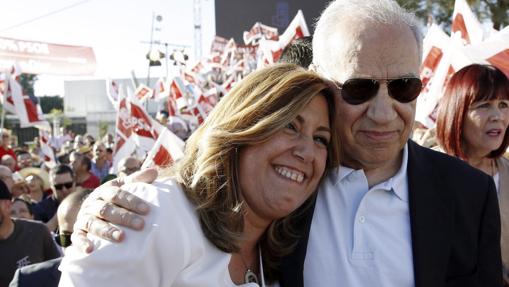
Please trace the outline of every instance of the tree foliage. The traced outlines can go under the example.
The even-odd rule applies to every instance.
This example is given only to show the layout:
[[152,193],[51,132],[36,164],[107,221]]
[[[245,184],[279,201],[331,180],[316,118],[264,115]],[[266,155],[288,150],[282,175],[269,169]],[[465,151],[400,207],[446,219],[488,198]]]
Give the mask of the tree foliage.
[[46,114],[50,113],[54,110],[58,110],[63,111],[64,107],[63,98],[59,96],[44,96],[38,98],[42,110],[44,114]]
[[[428,24],[432,19],[435,23],[443,25],[446,31],[450,29],[454,7],[454,0],[396,0],[400,5],[410,11],[414,12],[418,18],[422,20],[423,24]],[[492,22],[494,28],[498,30],[508,25],[509,23],[509,0],[466,0],[481,23],[488,20]]]
[[37,79],[37,75],[33,74],[21,74],[19,78],[19,80],[25,94],[32,96],[34,96],[34,84]]

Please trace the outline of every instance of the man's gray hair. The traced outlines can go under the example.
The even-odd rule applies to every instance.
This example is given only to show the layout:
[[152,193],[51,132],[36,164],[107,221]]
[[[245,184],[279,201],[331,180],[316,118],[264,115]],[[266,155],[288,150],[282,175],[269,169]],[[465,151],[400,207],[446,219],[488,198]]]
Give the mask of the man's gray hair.
[[[419,23],[413,14],[400,7],[396,1],[392,0],[335,0],[330,3],[318,20],[313,38],[313,64],[324,68],[327,63],[332,64],[331,60],[337,47],[330,44],[330,36],[348,30],[351,25],[361,22],[385,24],[406,25],[411,29],[416,39],[420,62],[422,57],[422,33],[419,26]],[[335,40],[341,41],[341,38]]]

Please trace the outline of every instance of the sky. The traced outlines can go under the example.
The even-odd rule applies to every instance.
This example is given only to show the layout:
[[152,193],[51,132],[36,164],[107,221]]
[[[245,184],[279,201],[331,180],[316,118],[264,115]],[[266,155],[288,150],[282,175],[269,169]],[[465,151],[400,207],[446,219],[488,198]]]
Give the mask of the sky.
[[[161,31],[154,31],[154,40],[180,45],[188,46],[190,57],[194,55],[193,0],[25,0],[0,0],[2,12],[0,19],[0,37],[68,45],[87,46],[94,48],[97,66],[95,76],[70,77],[39,75],[35,88],[35,96],[52,95],[64,95],[64,80],[119,78],[130,78],[132,70],[139,79],[147,76],[148,62],[145,56],[149,50],[149,44],[151,35],[153,15],[161,15],[163,20],[157,23]],[[202,50],[208,50],[215,32],[214,0],[201,0]],[[166,76],[166,67],[151,67],[151,77]],[[160,50],[164,53],[164,45]]]

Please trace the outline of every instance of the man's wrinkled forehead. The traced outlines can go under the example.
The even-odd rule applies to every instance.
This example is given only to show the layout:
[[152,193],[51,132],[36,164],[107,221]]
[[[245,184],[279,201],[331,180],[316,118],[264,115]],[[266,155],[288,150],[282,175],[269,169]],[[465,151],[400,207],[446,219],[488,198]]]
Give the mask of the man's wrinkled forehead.
[[416,39],[411,30],[408,26],[396,25],[385,25],[364,23],[351,29],[340,29],[329,38],[327,44],[335,48],[326,50],[330,55],[330,62],[318,63],[323,67],[322,71],[325,75],[335,80],[342,81],[352,77],[363,78],[386,78],[406,76],[418,76],[419,62],[419,56],[417,43]]

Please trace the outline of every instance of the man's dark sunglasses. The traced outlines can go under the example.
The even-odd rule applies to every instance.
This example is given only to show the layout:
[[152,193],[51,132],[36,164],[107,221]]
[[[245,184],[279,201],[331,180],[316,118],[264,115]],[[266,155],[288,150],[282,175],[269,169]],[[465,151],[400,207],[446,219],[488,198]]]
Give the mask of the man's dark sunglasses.
[[67,183],[55,184],[54,186],[56,190],[61,190],[64,186],[68,189],[72,188],[74,184],[73,182],[65,182]]
[[380,85],[380,81],[386,81],[389,95],[396,100],[402,103],[407,103],[416,99],[422,90],[422,83],[420,79],[415,77],[401,77],[403,78],[385,79],[352,78],[346,81],[342,84],[336,82],[336,83],[341,91],[341,95],[344,101],[352,105],[358,105],[366,102],[373,98],[377,95]]
[[57,231],[57,232],[54,237],[56,243],[60,246],[65,248],[71,245],[72,244],[71,239],[71,237],[72,233],[68,232],[63,232]]

